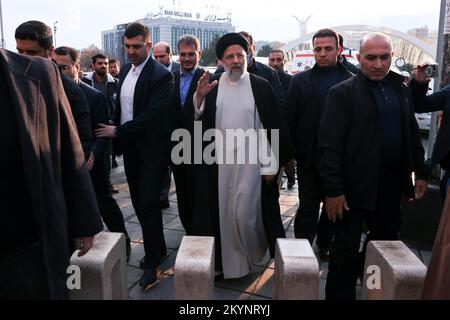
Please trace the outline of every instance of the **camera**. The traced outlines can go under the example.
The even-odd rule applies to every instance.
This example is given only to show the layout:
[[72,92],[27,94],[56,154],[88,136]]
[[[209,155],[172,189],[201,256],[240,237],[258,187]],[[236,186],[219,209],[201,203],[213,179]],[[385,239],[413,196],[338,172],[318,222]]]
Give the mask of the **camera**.
[[424,74],[425,74],[427,78],[438,78],[439,76],[439,65],[437,64],[429,64],[424,70]]

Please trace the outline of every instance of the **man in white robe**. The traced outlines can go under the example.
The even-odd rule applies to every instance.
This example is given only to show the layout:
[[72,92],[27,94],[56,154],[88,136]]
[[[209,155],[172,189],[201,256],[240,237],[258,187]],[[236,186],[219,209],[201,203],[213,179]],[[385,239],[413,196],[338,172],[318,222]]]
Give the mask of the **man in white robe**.
[[[281,160],[289,161],[292,157],[289,140],[280,146],[281,139],[272,140],[261,133],[261,128],[280,133],[285,130],[272,88],[268,82],[247,72],[246,54],[248,47],[246,40],[240,34],[228,34],[219,40],[217,53],[224,65],[225,71],[218,80],[210,82],[209,75],[205,74],[199,81],[197,92],[194,96],[195,118],[208,128],[216,130],[216,166],[206,164],[198,166],[200,181],[208,181],[202,185],[197,184],[196,195],[201,197],[208,188],[211,195],[217,191],[217,196],[203,198],[202,202],[209,202],[209,206],[197,207],[194,213],[200,226],[194,229],[194,235],[212,235],[216,237],[216,267],[223,270],[225,279],[240,278],[250,273],[254,264],[262,261],[266,255],[270,245],[272,253],[275,239],[285,237],[279,210],[277,185],[275,180],[279,167],[280,154],[284,154]],[[263,165],[261,155],[271,151],[276,153],[269,161],[269,169]],[[212,232],[205,232],[204,226],[210,222],[214,226]],[[206,215],[217,215],[214,209],[218,209],[218,217],[204,219]],[[248,136],[241,139],[234,136],[239,134]],[[263,206],[270,209],[264,214]],[[277,146],[282,151],[277,153]],[[260,114],[264,114],[264,122]]]

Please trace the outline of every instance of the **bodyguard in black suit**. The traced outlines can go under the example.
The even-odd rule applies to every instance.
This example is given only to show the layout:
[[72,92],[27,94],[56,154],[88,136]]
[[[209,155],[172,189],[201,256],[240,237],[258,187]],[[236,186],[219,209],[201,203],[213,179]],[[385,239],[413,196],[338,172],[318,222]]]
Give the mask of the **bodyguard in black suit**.
[[413,79],[410,85],[414,107],[416,113],[421,113],[443,111],[441,126],[434,146],[432,156],[429,165],[432,170],[439,164],[445,173],[441,180],[441,193],[442,205],[444,205],[450,179],[450,85],[448,85],[436,93],[427,96],[428,86],[430,79],[427,79],[424,73],[425,66],[418,66],[415,79]]
[[[194,134],[194,114],[193,97],[196,90],[198,82],[203,75],[205,71],[198,66],[202,53],[199,40],[194,36],[188,35],[179,39],[178,45],[181,67],[180,71],[174,72],[175,82],[175,87],[173,99],[173,104],[176,116],[176,129],[184,129],[188,131],[193,138]],[[189,236],[191,229],[191,225],[193,210],[193,201],[194,197],[193,192],[194,181],[195,177],[192,162],[193,156],[190,163],[173,164],[173,170],[176,188],[179,215],[185,231]],[[191,156],[193,150],[191,147]]]
[[173,76],[166,68],[151,58],[150,53],[152,45],[149,28],[140,23],[132,23],[125,32],[125,47],[127,55],[131,63],[125,66],[121,71],[119,93],[117,100],[115,127],[102,125],[96,132],[97,137],[104,137],[117,138],[124,157],[125,171],[129,185],[132,203],[142,228],[145,252],[144,271],[140,284],[145,290],[153,286],[158,282],[157,270],[162,258],[166,253],[166,248],[163,231],[163,224],[160,206],[160,196],[164,175],[167,169],[170,147],[170,136],[174,126],[174,117],[170,104],[173,92]]
[[[127,258],[131,251],[130,240],[126,230],[122,213],[109,188],[109,177],[105,158],[107,154],[106,152],[109,144],[109,139],[105,138],[94,138],[92,147],[92,151],[89,157],[88,166],[99,206],[101,215],[109,231],[112,232],[123,233],[126,237]],[[80,66],[79,53],[74,48],[66,47],[60,47],[55,49],[52,56],[53,60],[58,66],[63,74],[69,77],[79,86],[87,100],[90,109],[91,121],[91,132],[95,131],[100,124],[109,125],[109,115],[106,97],[99,91],[80,80],[79,76]]]
[[325,199],[318,169],[319,156],[318,147],[318,135],[319,125],[324,109],[325,99],[330,88],[352,76],[337,60],[339,55],[338,36],[333,30],[324,29],[318,31],[314,36],[313,40],[316,63],[313,68],[294,76],[289,91],[285,111],[286,121],[295,145],[298,177],[300,206],[295,221],[295,237],[301,239],[308,239],[312,245],[317,233],[317,244],[321,258],[326,260],[328,250],[331,244],[332,232],[332,226],[323,205],[319,225],[318,223],[320,204]]

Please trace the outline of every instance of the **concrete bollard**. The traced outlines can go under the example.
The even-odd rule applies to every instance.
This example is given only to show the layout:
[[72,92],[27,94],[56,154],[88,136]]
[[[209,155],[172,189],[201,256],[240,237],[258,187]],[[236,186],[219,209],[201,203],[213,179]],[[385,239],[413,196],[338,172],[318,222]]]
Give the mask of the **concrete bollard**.
[[320,277],[319,272],[320,270],[318,261],[308,241],[306,240],[282,239],[278,239],[277,242],[275,260],[275,273],[273,293],[274,300],[319,300],[319,295]]
[[213,295],[214,283],[215,265],[214,261],[215,257],[214,238],[210,237],[195,237],[185,236],[182,240],[175,263],[174,284],[174,296],[175,300],[212,300]]
[[84,257],[77,257],[78,252],[74,253],[71,259],[71,265],[79,267],[81,272],[81,286],[80,290],[74,289],[70,291],[70,300],[124,300],[128,299],[127,277],[126,254],[126,245],[125,236],[119,233],[102,232],[95,237],[92,249]]
[[362,298],[364,300],[416,300],[421,299],[422,290],[427,270],[426,266],[419,260],[403,242],[399,241],[373,241],[368,244],[366,257]]

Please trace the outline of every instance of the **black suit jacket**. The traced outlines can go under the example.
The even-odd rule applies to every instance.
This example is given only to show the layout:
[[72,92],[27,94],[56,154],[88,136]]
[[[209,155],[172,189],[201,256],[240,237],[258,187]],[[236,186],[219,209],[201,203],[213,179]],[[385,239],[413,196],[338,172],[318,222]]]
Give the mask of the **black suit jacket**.
[[193,104],[193,97],[197,89],[198,82],[203,75],[205,71],[205,69],[197,68],[195,73],[190,87],[188,93],[184,106],[181,105],[180,88],[180,81],[181,75],[180,71],[174,72],[175,88],[173,98],[173,103],[174,111],[176,115],[176,128],[183,128],[193,132],[194,107]]
[[[327,198],[345,195],[350,208],[369,210],[374,210],[378,194],[378,187],[380,176],[381,129],[379,117],[379,111],[376,101],[364,75],[361,73],[341,83],[330,90],[326,101],[324,113],[320,123],[319,135],[320,163],[320,173]],[[391,71],[387,77],[392,84],[398,96],[402,113],[402,120],[400,124],[402,128],[402,163],[397,175],[402,179],[402,192],[410,198],[414,198],[414,190],[412,182],[412,175],[414,171],[417,179],[427,180],[427,172],[424,162],[424,151],[411,99],[410,91],[403,83],[404,78]]]
[[[79,86],[86,98],[90,109],[91,127],[92,132],[99,128],[99,124],[109,125],[109,115],[107,101],[105,96],[99,91],[90,86],[82,81],[80,81]],[[109,138],[95,138],[94,134],[94,139],[92,147],[92,151],[96,160],[102,159],[104,155],[109,142]]]
[[173,75],[162,65],[157,62],[151,56],[143,69],[138,79],[135,89],[133,108],[133,120],[121,125],[121,89],[127,75],[131,69],[132,65],[127,63],[120,72],[119,91],[117,99],[115,123],[118,127],[117,131],[120,151],[126,152],[126,145],[132,145],[137,147],[141,154],[145,154],[149,157],[149,160],[162,161],[161,152],[169,151],[170,145],[170,136],[174,126],[175,118],[173,110],[170,106],[172,99],[174,85],[173,80]]
[[91,126],[91,117],[88,103],[85,96],[82,91],[78,86],[72,79],[65,75],[61,73],[63,87],[69,103],[76,125],[77,130],[85,156],[86,161],[88,159],[92,150],[93,136]]
[[96,235],[103,228],[94,192],[71,110],[63,88],[61,79],[57,66],[46,59],[19,55],[0,49],[0,72],[5,73],[17,118],[17,124],[20,134],[19,138],[24,162],[24,172],[27,186],[43,249],[43,254],[50,292],[50,299],[67,299],[66,272],[70,259],[68,234],[76,238]]
[[[422,86],[414,80],[410,83],[415,111],[415,112],[420,113],[443,111],[442,124],[437,137],[433,150],[430,166],[433,168],[445,158],[446,158],[450,151],[450,85],[447,86],[435,93],[428,96],[425,95],[428,91],[428,84]],[[450,168],[444,168],[447,170]]]
[[[317,168],[318,157],[317,138],[322,111],[320,105],[320,78],[318,68],[316,64],[313,68],[298,74],[293,77],[287,96],[286,106],[284,112],[286,122],[296,149],[296,159],[299,165],[305,169],[313,169]],[[353,75],[338,62],[338,67],[340,72],[345,79],[349,78]]]

